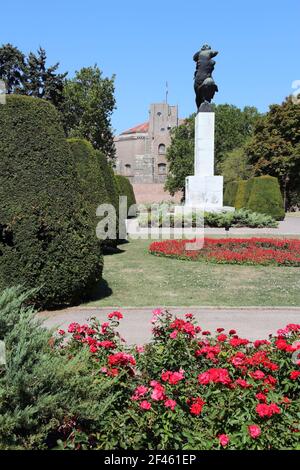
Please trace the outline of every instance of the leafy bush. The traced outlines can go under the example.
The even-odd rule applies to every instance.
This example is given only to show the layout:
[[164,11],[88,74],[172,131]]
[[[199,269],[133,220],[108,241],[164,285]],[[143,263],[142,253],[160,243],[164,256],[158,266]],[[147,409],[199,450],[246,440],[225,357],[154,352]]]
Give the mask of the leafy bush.
[[0,107],[0,261],[0,289],[14,285],[21,284],[29,288],[40,287],[40,291],[35,291],[34,300],[41,305],[46,306],[76,302],[84,296],[91,286],[101,278],[102,260],[97,247],[97,240],[91,229],[85,203],[78,195],[81,191],[76,176],[73,159],[66,141],[57,111],[51,104],[43,100],[22,96],[7,96],[7,104]]
[[44,449],[57,447],[60,440],[70,436],[74,428],[82,429],[80,436],[80,447],[85,448],[84,429],[101,433],[101,426],[110,427],[109,420],[118,396],[115,390],[118,379],[105,378],[93,369],[88,351],[82,349],[69,355],[65,349],[61,347],[61,340],[53,336],[53,332],[44,329],[36,319],[32,308],[22,307],[22,304],[27,297],[19,288],[13,288],[3,292],[0,296],[0,339],[5,341],[7,363],[5,368],[0,366],[0,449]]
[[297,352],[300,348],[300,325],[291,324],[267,340],[251,342],[238,336],[234,330],[226,332],[220,327],[214,334],[200,329],[191,313],[180,319],[160,310],[153,311],[153,337],[150,344],[128,348],[116,331],[123,314],[113,311],[103,324],[94,319],[83,325],[76,323],[69,324],[68,333],[61,330],[56,334],[47,331],[33,318],[34,312],[21,306],[24,296],[17,290],[8,290],[0,296],[0,337],[5,339],[8,365],[0,371],[0,449],[41,449],[173,449],[193,450],[222,449],[299,449],[300,371],[297,363]]
[[[92,333],[87,333],[87,325],[72,324],[69,328],[73,338],[65,348],[70,352],[89,348],[94,369],[100,370],[109,381],[111,376],[123,377],[127,385],[123,389],[128,401],[122,409],[118,408],[111,429],[102,426],[102,435],[89,434],[89,445],[98,449],[106,448],[129,449],[196,449],[201,450],[226,448],[231,449],[293,449],[299,446],[299,383],[300,371],[290,358],[299,347],[300,325],[289,325],[269,341],[257,341],[252,343],[247,339],[239,337],[233,329],[227,333],[220,327],[214,335],[207,331],[202,332],[191,314],[186,314],[184,318],[175,318],[167,312],[156,310],[153,316],[153,341],[144,347],[137,347],[130,352],[114,340],[112,327],[117,326],[123,315],[118,311],[109,315],[111,323],[98,326],[92,323]],[[62,445],[69,446],[73,444],[75,430]]]
[[136,204],[136,201],[134,193],[133,187],[128,178],[124,176],[120,175],[115,175],[116,183],[117,181],[118,192],[120,196],[127,196],[127,199],[128,209],[132,206]]
[[[245,209],[241,209],[233,212],[205,213],[204,216],[204,221],[205,227],[215,227],[219,228],[238,227],[263,228],[267,227],[275,228],[278,226],[278,222],[270,216],[253,212]],[[169,226],[168,223],[172,227],[183,227],[183,220],[181,215],[167,214],[164,211],[151,213],[141,213],[138,218],[139,225],[142,227],[151,227],[151,225],[157,227]],[[184,221],[187,227],[189,225],[196,227],[196,215],[193,214],[190,225],[186,220]]]
[[269,176],[263,176],[259,177],[253,178],[253,182],[250,196],[247,202],[247,208],[254,211],[270,215],[277,220],[283,220],[285,215],[282,195],[280,189],[279,183],[277,178]]

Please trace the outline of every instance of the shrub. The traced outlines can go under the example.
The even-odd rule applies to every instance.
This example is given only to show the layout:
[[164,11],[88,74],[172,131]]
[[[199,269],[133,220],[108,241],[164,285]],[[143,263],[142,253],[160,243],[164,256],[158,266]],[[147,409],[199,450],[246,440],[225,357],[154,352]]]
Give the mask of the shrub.
[[118,192],[120,196],[127,196],[127,199],[128,209],[132,206],[136,204],[136,202],[133,187],[127,177],[120,175],[115,175],[116,183],[117,181]]
[[[206,213],[204,215],[204,223],[205,227],[218,227],[216,228],[241,227],[260,228],[269,227],[275,228],[278,226],[278,222],[270,216],[263,214],[256,213],[246,209],[240,209],[232,212]],[[158,212],[141,213],[138,218],[139,225],[142,227],[149,227],[153,226],[160,227],[164,226],[165,222],[172,227],[182,227],[189,224],[186,220],[184,222],[181,215],[173,214],[165,215],[164,211]],[[193,214],[191,222],[189,226],[196,227],[196,222],[200,223],[196,220],[196,215]]]
[[228,182],[225,186],[224,197],[224,205],[234,207],[235,205],[235,201],[238,188],[238,182],[236,181],[230,181],[232,182]]
[[283,200],[278,180],[277,178],[269,176],[262,176],[253,178],[251,193],[248,201],[246,207],[253,211],[270,215],[277,220],[283,220],[285,215]]
[[278,179],[270,176],[253,177],[246,181],[239,181],[235,199],[234,206],[237,209],[245,208],[257,213],[261,213],[272,216],[275,220],[283,220],[285,215],[283,201],[278,181]]
[[[0,296],[0,339],[5,341],[7,363],[5,368],[0,369],[0,449],[44,449],[57,447],[59,440],[71,435],[74,428],[88,429],[101,432],[101,426],[110,419],[117,396],[115,389],[116,380],[102,377],[98,372],[97,380],[91,367],[90,356],[86,350],[72,351],[72,358],[60,345],[61,341],[57,337],[53,337],[53,332],[46,330],[34,317],[34,309],[21,306],[27,296],[18,287],[4,291]],[[83,430],[80,434],[81,442],[80,447],[84,448],[85,435]],[[106,427],[110,425],[108,421]]]
[[9,286],[21,284],[29,288],[40,287],[40,291],[35,291],[34,300],[42,306],[49,306],[79,301],[87,292],[91,286],[101,278],[102,266],[102,259],[99,254],[97,240],[90,226],[84,201],[77,196],[80,191],[73,162],[57,112],[51,104],[43,100],[22,96],[8,96],[6,106],[0,106],[0,259],[0,289]]
[[234,206],[237,209],[246,208],[247,206],[247,181],[239,181],[238,184],[235,201]]

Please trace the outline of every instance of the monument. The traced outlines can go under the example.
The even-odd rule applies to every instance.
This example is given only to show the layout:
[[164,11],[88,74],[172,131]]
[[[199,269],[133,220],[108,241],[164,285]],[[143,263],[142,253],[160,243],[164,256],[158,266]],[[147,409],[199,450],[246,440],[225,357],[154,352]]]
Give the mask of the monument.
[[227,208],[223,207],[223,176],[216,176],[214,173],[214,147],[215,125],[215,115],[211,102],[218,88],[211,76],[215,66],[214,58],[219,52],[212,50],[209,45],[205,45],[194,55],[193,59],[196,63],[196,70],[194,76],[194,86],[196,97],[197,115],[195,121],[195,145],[194,168],[194,175],[186,178],[185,207],[199,208],[208,212],[218,212],[226,210],[233,210],[233,208]]

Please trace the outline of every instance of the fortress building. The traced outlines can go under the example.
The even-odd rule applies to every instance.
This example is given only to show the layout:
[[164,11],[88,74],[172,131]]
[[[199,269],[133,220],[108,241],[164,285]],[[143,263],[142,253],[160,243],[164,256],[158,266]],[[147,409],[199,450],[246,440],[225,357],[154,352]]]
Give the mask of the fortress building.
[[166,151],[171,141],[170,130],[180,124],[178,117],[178,106],[171,106],[166,103],[159,103],[150,105],[149,117],[149,121],[123,132],[119,135],[115,137],[116,157],[115,172],[128,177],[131,182],[135,184],[143,184],[164,183],[167,175],[168,169],[166,158]]

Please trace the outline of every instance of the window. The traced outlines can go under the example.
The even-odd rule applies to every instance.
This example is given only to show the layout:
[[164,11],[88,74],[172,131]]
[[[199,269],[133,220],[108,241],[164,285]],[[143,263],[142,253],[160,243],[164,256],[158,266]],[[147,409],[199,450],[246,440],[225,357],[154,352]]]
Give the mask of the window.
[[125,167],[125,174],[126,176],[130,176],[131,174],[131,166],[130,164],[126,164]]
[[166,153],[166,146],[164,144],[160,144],[158,148],[158,153],[161,155]]
[[166,175],[166,164],[162,163],[161,163],[159,164],[158,165],[158,174],[161,175]]

